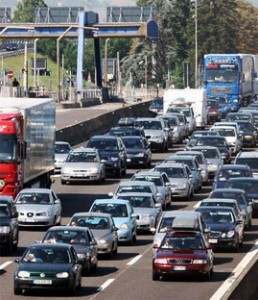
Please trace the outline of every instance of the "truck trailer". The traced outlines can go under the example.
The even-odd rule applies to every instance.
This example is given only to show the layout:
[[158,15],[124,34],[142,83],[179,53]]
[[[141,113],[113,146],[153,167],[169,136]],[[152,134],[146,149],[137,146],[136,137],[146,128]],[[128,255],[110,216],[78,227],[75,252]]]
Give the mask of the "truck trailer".
[[30,98],[0,98],[0,195],[9,195],[15,198],[18,192],[25,187],[50,187],[51,183],[51,176],[54,172],[55,136],[55,120],[56,112],[54,99]]
[[166,113],[172,106],[174,110],[185,114],[188,122],[189,128],[190,133],[197,128],[204,128],[207,123],[207,117],[208,113],[206,91],[203,89],[194,89],[187,88],[183,89],[169,89],[165,90],[163,100],[164,98],[164,113]]
[[206,89],[208,98],[224,97],[228,99],[232,112],[236,112],[240,107],[249,104],[254,97],[255,93],[255,83],[254,85],[255,77],[254,55],[250,54],[208,54],[204,56],[204,88]]

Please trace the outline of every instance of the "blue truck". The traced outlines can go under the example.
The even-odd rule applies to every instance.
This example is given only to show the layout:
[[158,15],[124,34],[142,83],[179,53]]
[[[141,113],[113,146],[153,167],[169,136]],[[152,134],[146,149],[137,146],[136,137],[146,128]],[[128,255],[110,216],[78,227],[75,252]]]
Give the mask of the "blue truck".
[[230,106],[230,110],[235,113],[239,108],[248,104],[254,98],[255,92],[255,74],[254,55],[250,54],[208,54],[204,56],[204,76],[203,80],[205,89],[206,89],[208,98],[225,98],[228,102]]

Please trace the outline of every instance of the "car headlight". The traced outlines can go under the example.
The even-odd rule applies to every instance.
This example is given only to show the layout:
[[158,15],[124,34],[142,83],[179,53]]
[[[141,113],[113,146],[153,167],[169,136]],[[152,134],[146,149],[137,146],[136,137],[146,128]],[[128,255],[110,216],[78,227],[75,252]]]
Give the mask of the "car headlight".
[[182,183],[177,185],[179,186],[177,187],[182,188],[186,188],[186,183]]
[[0,226],[0,233],[10,233],[11,229],[9,226]]
[[207,264],[207,260],[205,259],[194,259],[193,262],[193,264]]
[[80,259],[84,259],[88,256],[84,253],[77,253],[78,258]]
[[120,159],[117,157],[111,157],[110,159],[113,161],[118,161]]
[[98,171],[98,168],[94,167],[96,168],[92,168],[91,167],[90,172],[95,173],[99,172]]
[[207,171],[205,170],[201,170],[201,174],[202,176],[206,176],[207,175]]
[[51,216],[51,212],[50,211],[46,211],[46,212],[37,213],[37,216]]
[[229,238],[231,238],[235,235],[235,231],[234,230],[230,230],[227,234],[228,239]]
[[30,277],[30,273],[27,271],[19,271],[17,275],[18,277],[23,278],[29,278]]
[[163,258],[158,258],[160,259],[156,258],[158,259],[154,259],[154,263],[159,264],[167,264],[167,259]]
[[107,242],[107,240],[103,239],[98,240],[98,243],[101,244],[106,244]]
[[121,224],[119,229],[124,230],[125,230],[129,229],[129,225],[126,223],[122,223],[124,224]]
[[144,157],[144,153],[139,153],[135,155],[138,157]]
[[142,217],[142,219],[149,220],[153,218],[153,216],[148,214],[143,214]]
[[57,273],[56,276],[58,278],[68,278],[69,277],[69,273],[67,272],[60,272],[62,273]]

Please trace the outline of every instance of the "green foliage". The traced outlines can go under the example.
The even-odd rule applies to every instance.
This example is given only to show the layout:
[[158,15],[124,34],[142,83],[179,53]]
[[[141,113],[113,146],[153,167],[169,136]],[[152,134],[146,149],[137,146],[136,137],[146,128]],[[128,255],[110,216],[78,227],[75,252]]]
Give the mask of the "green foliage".
[[35,19],[35,16],[34,9],[38,7],[45,7],[47,6],[44,1],[45,0],[22,0],[20,3],[20,0],[17,4],[16,10],[14,12],[14,16],[12,20],[12,22],[23,23],[33,23]]

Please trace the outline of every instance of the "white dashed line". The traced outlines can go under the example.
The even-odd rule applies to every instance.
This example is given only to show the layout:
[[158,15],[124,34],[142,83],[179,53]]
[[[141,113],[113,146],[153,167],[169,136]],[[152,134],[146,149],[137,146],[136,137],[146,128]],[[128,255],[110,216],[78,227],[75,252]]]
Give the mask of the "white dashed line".
[[137,255],[137,256],[132,259],[132,260],[127,263],[127,265],[131,265],[130,266],[137,262],[142,256],[143,255]]
[[2,270],[6,268],[6,267],[12,263],[12,261],[8,261],[6,262],[1,265],[0,266],[0,270]]
[[102,291],[110,285],[115,279],[109,279],[96,290],[99,292],[101,292]]

